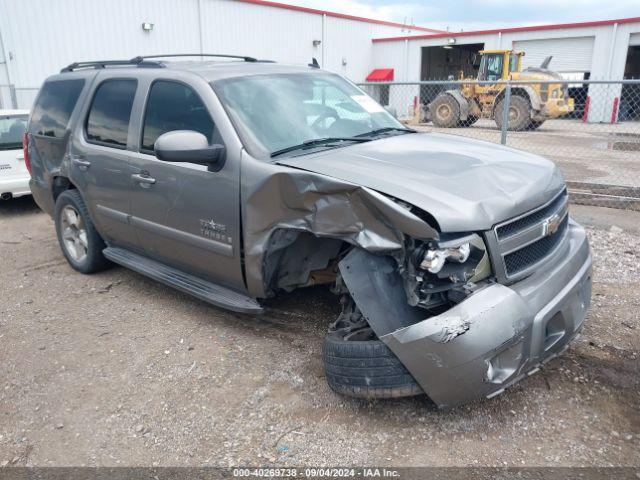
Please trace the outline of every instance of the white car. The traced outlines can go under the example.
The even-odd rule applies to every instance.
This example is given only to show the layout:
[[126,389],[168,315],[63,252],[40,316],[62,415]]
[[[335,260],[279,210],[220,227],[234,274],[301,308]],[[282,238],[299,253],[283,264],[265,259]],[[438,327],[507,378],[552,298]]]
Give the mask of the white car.
[[5,200],[31,194],[29,185],[30,175],[25,164],[22,142],[29,114],[29,110],[0,110],[0,199]]

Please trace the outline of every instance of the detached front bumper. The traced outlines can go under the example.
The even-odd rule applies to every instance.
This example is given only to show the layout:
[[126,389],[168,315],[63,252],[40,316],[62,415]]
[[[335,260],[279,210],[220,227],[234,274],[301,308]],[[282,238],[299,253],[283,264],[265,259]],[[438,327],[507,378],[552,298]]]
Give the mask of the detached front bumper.
[[584,229],[571,220],[562,245],[534,275],[509,286],[494,284],[481,289],[445,313],[399,329],[380,337],[399,358],[427,394],[439,407],[446,408],[462,404],[479,397],[493,397],[525,376],[535,373],[541,365],[563,352],[581,329],[591,299],[591,257]]

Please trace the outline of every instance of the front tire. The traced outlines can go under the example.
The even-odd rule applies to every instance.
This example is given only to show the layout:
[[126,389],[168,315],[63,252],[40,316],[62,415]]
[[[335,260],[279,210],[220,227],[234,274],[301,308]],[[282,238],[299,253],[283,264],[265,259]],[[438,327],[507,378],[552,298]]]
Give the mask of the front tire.
[[429,104],[429,114],[432,121],[436,127],[447,128],[452,128],[458,126],[460,119],[460,106],[452,95],[445,93],[441,93]]
[[79,192],[74,189],[62,192],[56,200],[54,216],[57,236],[61,249],[70,266],[81,273],[90,274],[107,268],[112,264],[103,256],[102,252],[106,245],[96,230],[91,219],[87,208]]
[[341,330],[330,331],[325,338],[323,354],[326,378],[331,389],[337,393],[353,397],[369,399],[394,398],[419,395],[424,392],[400,361],[383,342],[377,339],[370,328],[366,327],[355,331]]

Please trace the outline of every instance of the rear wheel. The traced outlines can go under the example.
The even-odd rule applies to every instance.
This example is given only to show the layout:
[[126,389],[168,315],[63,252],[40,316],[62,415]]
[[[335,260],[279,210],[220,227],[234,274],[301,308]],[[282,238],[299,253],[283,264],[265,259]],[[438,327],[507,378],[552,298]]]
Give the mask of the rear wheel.
[[92,273],[107,268],[112,264],[103,256],[102,251],[106,245],[94,227],[87,208],[78,190],[66,190],[60,194],[56,201],[54,217],[58,240],[63,253],[71,267],[82,273]]
[[435,126],[443,128],[449,128],[456,127],[460,121],[460,107],[457,101],[450,95],[445,93],[440,93],[429,106],[429,112],[431,120]]
[[[531,116],[531,109],[528,100],[521,96],[516,95],[510,98],[508,116],[508,131],[522,131],[529,127],[532,121]],[[494,119],[496,124],[499,129],[502,129],[503,121],[503,111],[505,107],[505,102],[503,97],[496,106],[494,114]]]
[[459,122],[459,126],[464,127],[469,127],[476,123],[480,117],[469,115],[466,120],[462,120]]
[[338,393],[349,396],[368,399],[385,398],[393,398],[418,395],[424,392],[400,361],[383,342],[376,337],[369,326],[356,330],[342,329],[329,332],[325,338],[323,353],[326,378],[331,389]]

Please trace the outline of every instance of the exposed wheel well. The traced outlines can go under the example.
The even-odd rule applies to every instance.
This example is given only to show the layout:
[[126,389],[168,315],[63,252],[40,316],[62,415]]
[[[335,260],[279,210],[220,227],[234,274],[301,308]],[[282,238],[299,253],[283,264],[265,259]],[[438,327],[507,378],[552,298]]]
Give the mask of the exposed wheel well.
[[62,176],[58,176],[53,178],[52,187],[53,201],[55,203],[60,194],[66,190],[77,189],[77,187],[66,177]]
[[344,250],[349,247],[349,243],[333,238],[316,236],[310,232],[287,229],[278,229],[271,236],[263,267],[263,273],[267,290],[271,295],[280,290],[290,291],[297,288],[320,284],[332,284],[335,280],[336,273],[337,259]]
[[[269,239],[262,266],[262,275],[267,296],[272,296],[278,291],[291,291],[297,288],[321,284],[333,284],[337,275],[337,262],[355,245],[342,239],[329,236],[320,236],[308,231],[288,228],[280,228],[273,231]],[[438,222],[431,214],[426,211],[394,199],[438,232],[441,231]]]

